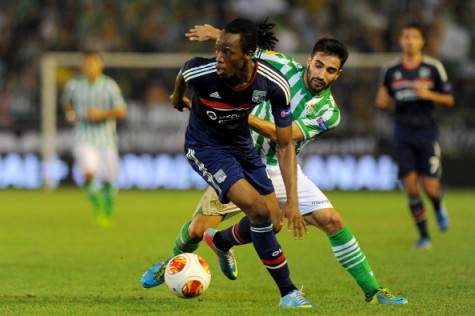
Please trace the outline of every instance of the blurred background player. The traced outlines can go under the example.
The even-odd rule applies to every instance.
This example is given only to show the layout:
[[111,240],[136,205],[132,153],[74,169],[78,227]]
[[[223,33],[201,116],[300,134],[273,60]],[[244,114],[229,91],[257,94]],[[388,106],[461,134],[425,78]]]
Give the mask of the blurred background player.
[[[287,194],[287,201],[283,211],[298,238],[302,237],[303,219],[298,209],[296,178],[296,160],[292,135],[292,123],[290,107],[290,88],[286,80],[279,71],[265,62],[254,58],[254,53],[257,47],[273,48],[276,40],[271,30],[274,25],[265,23],[257,25],[249,20],[239,18],[230,22],[219,35],[216,42],[216,58],[194,58],[185,63],[177,76],[171,102],[179,110],[190,106],[190,100],[184,96],[187,87],[193,90],[192,107],[185,139],[185,152],[189,162],[193,168],[216,192],[221,202],[226,203],[232,201],[244,211],[246,216],[243,222],[243,233],[248,234],[258,255],[277,285],[281,295],[279,306],[286,308],[314,308],[313,304],[304,298],[302,292],[297,289],[291,280],[286,258],[274,234],[274,229],[279,230],[281,225],[281,214],[272,183],[266,172],[265,166],[253,145],[248,125],[248,116],[254,107],[266,100],[271,100],[275,121],[278,147],[277,152]],[[209,234],[208,243],[219,258],[222,270],[231,279],[237,279],[237,269],[233,254],[229,249],[223,249],[224,241],[219,234]]]
[[399,168],[399,176],[409,200],[409,206],[421,237],[416,244],[416,249],[427,249],[431,247],[431,240],[428,232],[425,208],[419,193],[419,182],[431,201],[435,212],[439,228],[443,232],[448,229],[448,214],[442,202],[442,195],[440,182],[441,172],[441,152],[438,140],[438,130],[435,115],[435,104],[450,107],[454,106],[454,99],[451,93],[451,89],[444,66],[437,60],[423,55],[424,39],[422,27],[416,23],[409,23],[404,26],[400,33],[399,41],[402,52],[402,57],[385,68],[382,75],[382,82],[376,97],[376,105],[382,109],[388,109],[391,103],[391,99],[395,101],[394,117],[395,121],[394,138],[394,147],[396,160]]
[[[93,207],[97,223],[102,226],[109,226],[116,195],[114,184],[118,174],[118,157],[116,127],[116,120],[125,118],[127,112],[126,105],[119,87],[115,81],[103,73],[104,64],[101,55],[97,52],[91,51],[84,54],[81,66],[82,75],[78,78],[71,79],[66,86],[63,95],[63,107],[67,121],[74,125],[74,156],[78,166],[85,179],[85,189]],[[102,191],[97,187],[94,179],[97,178],[103,181]]]
[[[258,50],[257,55],[278,69],[285,75],[291,86],[291,108],[293,113],[292,136],[296,144],[296,153],[300,152],[304,145],[338,125],[340,120],[340,111],[332,96],[331,86],[341,74],[348,55],[346,47],[336,39],[322,38],[316,42],[307,60],[306,68],[281,53],[267,50]],[[406,304],[408,299],[393,296],[388,289],[383,289],[377,281],[366,257],[348,226],[345,225],[341,216],[321,190],[304,174],[298,165],[297,182],[299,209],[307,223],[320,229],[327,233],[334,254],[337,260],[350,274],[361,288],[367,301],[376,304]],[[186,252],[195,252],[207,228],[215,228],[225,219],[240,212],[240,208],[232,203],[222,204],[210,186],[202,197],[192,219],[183,225],[175,242],[173,256]],[[276,134],[270,102],[266,101],[255,108],[249,118],[249,125],[254,130],[252,134],[255,146],[263,159],[274,186],[280,204],[284,205],[286,201],[286,194],[279,168],[276,153]],[[196,26],[186,34],[191,40],[198,41],[212,40],[218,38],[220,30],[208,24]],[[164,268],[169,259],[153,266],[144,276],[142,283],[145,288],[159,285],[163,282]],[[222,233],[228,241],[228,247],[248,243],[249,239],[240,230],[240,223]]]

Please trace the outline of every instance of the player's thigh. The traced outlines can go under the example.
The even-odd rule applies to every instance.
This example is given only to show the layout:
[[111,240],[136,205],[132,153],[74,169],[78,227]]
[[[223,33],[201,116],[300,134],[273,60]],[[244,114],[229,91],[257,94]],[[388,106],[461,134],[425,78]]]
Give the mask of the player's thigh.
[[[333,208],[332,204],[326,196],[303,172],[299,164],[297,167],[297,187],[299,207],[300,212],[304,215],[326,208]],[[285,186],[280,170],[279,166],[268,167],[268,171],[275,189],[277,199],[281,207],[285,205],[287,198]]]
[[235,183],[244,178],[244,175],[242,169],[234,155],[228,152],[209,146],[198,146],[196,147],[186,146],[185,150],[188,161],[192,167],[216,192],[219,198],[222,203],[229,203],[229,200],[227,196],[228,191]]
[[416,160],[417,172],[422,176],[433,177],[440,178],[442,172],[441,157],[441,152],[439,144],[436,140],[431,140],[427,141],[422,141],[418,143],[417,150]]
[[271,215],[265,200],[263,196],[245,179],[240,179],[231,186],[227,193],[228,199],[235,203],[250,219],[251,223],[261,223],[265,222],[270,219]]
[[109,147],[101,148],[100,173],[103,180],[112,183],[117,179],[119,170],[119,157],[117,148]]
[[232,202],[225,204],[220,202],[219,198],[215,190],[209,185],[203,194],[197,206],[193,217],[202,216],[217,216],[222,217],[222,221],[229,218],[240,213],[241,209]]
[[78,166],[82,173],[86,174],[90,174],[92,175],[96,174],[99,168],[100,160],[100,154],[98,150],[95,146],[88,144],[77,144],[74,149],[74,154],[76,162]]
[[396,162],[398,166],[398,175],[401,180],[408,174],[416,170],[416,155],[415,150],[413,146],[409,141],[405,140],[400,140],[396,139],[394,145],[394,155]]

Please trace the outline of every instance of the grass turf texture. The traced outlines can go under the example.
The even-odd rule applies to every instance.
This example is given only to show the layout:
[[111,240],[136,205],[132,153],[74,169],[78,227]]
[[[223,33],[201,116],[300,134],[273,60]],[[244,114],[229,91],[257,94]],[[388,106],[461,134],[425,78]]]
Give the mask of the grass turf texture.
[[[0,315],[257,315],[309,315],[315,312],[282,310],[277,307],[279,295],[270,277],[258,260],[252,246],[239,247],[236,251],[240,272],[238,281],[228,281],[221,273],[215,257],[204,245],[197,252],[211,264],[212,280],[209,290],[200,298],[188,300],[176,298],[165,286],[149,290],[142,289],[139,283],[140,276],[152,263],[169,255],[173,241],[181,224],[192,214],[201,192],[180,192],[160,191],[146,192],[128,191],[120,193],[113,226],[109,228],[96,227],[93,223],[91,210],[84,192],[74,189],[62,189],[55,192],[0,190]],[[470,315],[475,309],[475,257],[473,245],[475,233],[474,191],[448,191],[445,200],[451,215],[450,231],[443,235],[437,231],[432,211],[429,216],[434,248],[426,253],[413,251],[416,234],[402,193],[328,193],[329,197],[354,232],[382,285],[408,297],[410,303],[405,306],[372,306],[365,303],[361,292],[349,275],[336,262],[329,248],[328,240],[323,234],[312,227],[302,241],[294,241],[286,230],[280,233],[279,238],[290,263],[293,279],[297,286],[304,285],[307,297],[316,303],[318,315],[423,315],[427,314],[448,315]]]

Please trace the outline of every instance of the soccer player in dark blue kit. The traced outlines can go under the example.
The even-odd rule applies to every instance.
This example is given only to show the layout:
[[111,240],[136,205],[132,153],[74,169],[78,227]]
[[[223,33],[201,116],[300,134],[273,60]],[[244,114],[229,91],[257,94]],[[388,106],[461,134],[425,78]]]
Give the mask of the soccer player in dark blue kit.
[[[239,223],[239,229],[242,237],[251,240],[258,255],[279,288],[281,294],[280,307],[313,308],[313,304],[303,297],[303,293],[297,290],[290,278],[290,274],[286,259],[274,234],[282,227],[282,216],[272,183],[267,174],[265,166],[254,147],[248,125],[248,116],[252,109],[263,101],[270,100],[277,130],[279,162],[286,188],[288,201],[283,211],[288,220],[288,225],[293,228],[295,237],[300,239],[305,227],[297,205],[296,172],[296,160],[291,128],[292,120],[290,108],[290,88],[284,76],[267,62],[253,57],[257,47],[272,49],[277,40],[271,31],[273,25],[265,23],[257,25],[246,19],[235,19],[226,26],[220,34],[216,42],[216,57],[211,59],[203,58],[194,58],[185,63],[177,77],[171,101],[177,109],[181,110],[185,107],[190,107],[189,101],[184,95],[187,85],[193,92],[190,117],[185,140],[185,153],[191,165],[216,191],[221,202],[226,203],[232,201],[242,209],[246,215]],[[231,250],[225,248],[227,236],[220,234],[204,236],[220,260],[221,269],[229,279],[237,279],[237,267]]]
[[390,106],[392,98],[395,102],[395,131],[394,135],[395,145],[395,154],[399,169],[399,176],[409,199],[409,206],[421,237],[416,244],[416,249],[421,250],[431,248],[431,242],[427,227],[425,210],[419,192],[419,181],[421,181],[424,190],[432,202],[439,228],[443,232],[448,229],[448,217],[447,212],[441,200],[442,196],[440,183],[441,169],[441,154],[438,142],[438,130],[435,117],[435,104],[451,107],[455,104],[444,66],[437,60],[423,55],[424,38],[421,26],[415,23],[409,23],[402,28],[399,40],[403,53],[402,59],[397,60],[386,67],[383,72],[381,85],[376,98],[376,104],[379,108],[386,109]]

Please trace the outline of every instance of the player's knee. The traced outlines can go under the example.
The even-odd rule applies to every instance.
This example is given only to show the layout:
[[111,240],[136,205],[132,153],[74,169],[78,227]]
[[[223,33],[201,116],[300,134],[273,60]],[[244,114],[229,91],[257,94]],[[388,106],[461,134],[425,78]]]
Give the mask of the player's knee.
[[321,226],[325,232],[329,234],[335,233],[339,231],[343,228],[344,224],[340,214],[335,210],[332,210],[328,215],[325,224]]
[[245,210],[246,214],[249,218],[252,224],[262,224],[268,222],[270,218],[270,212],[263,200],[259,199],[253,201],[249,201],[242,206],[243,210]]
[[203,238],[203,235],[206,229],[208,228],[205,222],[197,220],[194,219],[188,228],[188,234],[191,240],[199,240]]

